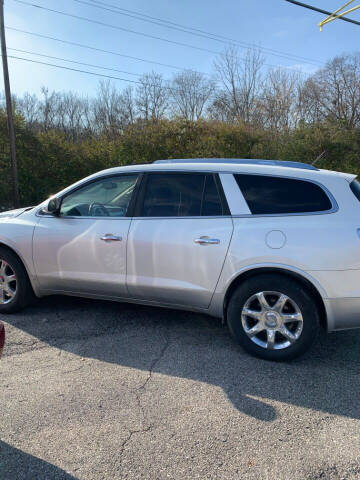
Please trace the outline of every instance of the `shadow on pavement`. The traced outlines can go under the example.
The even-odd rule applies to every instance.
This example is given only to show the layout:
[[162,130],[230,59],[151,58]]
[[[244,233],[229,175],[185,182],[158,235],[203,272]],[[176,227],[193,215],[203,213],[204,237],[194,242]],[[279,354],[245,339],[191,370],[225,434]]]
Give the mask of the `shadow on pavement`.
[[300,359],[291,363],[273,363],[250,357],[237,346],[219,320],[199,314],[126,304],[61,297],[51,297],[40,301],[37,306],[28,309],[20,314],[0,318],[46,343],[78,355],[147,371],[203,382],[221,387],[235,407],[246,414],[264,421],[273,421],[276,417],[276,409],[266,402],[271,400],[338,415],[360,419],[360,331],[339,332],[329,335],[321,334],[310,352]]
[[43,480],[76,480],[76,478],[68,474],[59,468],[49,463],[24,452],[13,447],[4,442],[0,441],[0,478],[3,480],[10,479],[16,479],[20,480],[24,479]]

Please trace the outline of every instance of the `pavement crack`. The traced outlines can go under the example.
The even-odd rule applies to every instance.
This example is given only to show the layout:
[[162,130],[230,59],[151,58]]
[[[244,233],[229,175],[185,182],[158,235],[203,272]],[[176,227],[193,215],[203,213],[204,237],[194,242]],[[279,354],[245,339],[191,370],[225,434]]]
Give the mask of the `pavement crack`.
[[122,466],[123,460],[123,456],[125,449],[129,443],[130,443],[133,436],[140,433],[142,434],[150,431],[152,427],[151,425],[150,425],[146,427],[146,428],[134,430],[129,430],[129,435],[125,438],[120,447],[120,467]]
[[151,379],[153,374],[153,372],[157,364],[161,361],[165,354],[170,344],[170,340],[168,336],[167,335],[165,342],[165,343],[159,354],[153,361],[149,369],[149,372],[147,377],[144,383],[139,387],[138,391],[140,390],[144,390],[146,386]]
[[144,394],[146,387],[152,378],[154,370],[157,364],[163,359],[170,344],[170,340],[169,336],[165,336],[165,342],[163,346],[160,351],[159,355],[153,360],[150,366],[147,377],[143,383],[135,390],[136,400],[143,419],[144,424],[149,425],[146,427],[149,431],[154,425],[154,422],[149,422],[142,403],[142,395]]

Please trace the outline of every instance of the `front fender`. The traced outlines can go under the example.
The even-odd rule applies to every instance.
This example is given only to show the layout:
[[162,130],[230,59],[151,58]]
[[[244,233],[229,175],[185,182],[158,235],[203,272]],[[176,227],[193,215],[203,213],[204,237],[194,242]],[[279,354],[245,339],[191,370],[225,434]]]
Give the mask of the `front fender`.
[[33,256],[32,252],[33,248],[33,235],[36,223],[33,218],[26,218],[21,216],[7,221],[0,221],[0,245],[3,245],[13,251],[21,260],[25,268],[34,291],[37,296],[39,296],[39,292],[33,260]]

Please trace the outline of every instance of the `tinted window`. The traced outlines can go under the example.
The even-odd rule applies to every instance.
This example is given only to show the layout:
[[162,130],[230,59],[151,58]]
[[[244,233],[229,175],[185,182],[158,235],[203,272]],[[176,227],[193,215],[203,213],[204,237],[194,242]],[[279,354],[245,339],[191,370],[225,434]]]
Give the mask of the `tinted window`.
[[204,194],[202,209],[202,216],[219,216],[223,214],[222,204],[218,190],[216,185],[215,180],[213,175],[206,175]]
[[315,184],[307,181],[294,179],[255,175],[235,175],[236,180],[248,204],[250,211],[254,214],[275,214],[300,213],[326,211],[332,208],[330,200],[322,188]]
[[138,176],[136,175],[124,175],[122,176],[104,178],[87,185],[79,189],[65,197],[62,203],[61,210],[61,215],[66,216],[85,216],[108,217],[125,217]]
[[219,195],[213,176],[198,173],[190,174],[183,173],[163,174],[150,174],[147,179],[141,216],[150,217],[170,217],[199,216],[203,215],[212,216],[222,214],[222,207]]
[[351,182],[350,187],[352,191],[358,200],[360,201],[360,183],[358,179],[356,178]]

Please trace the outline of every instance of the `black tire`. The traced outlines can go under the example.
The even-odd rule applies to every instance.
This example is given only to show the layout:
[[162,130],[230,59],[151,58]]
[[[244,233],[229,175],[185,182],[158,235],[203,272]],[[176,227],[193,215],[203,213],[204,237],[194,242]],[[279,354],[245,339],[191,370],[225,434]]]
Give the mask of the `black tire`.
[[[276,361],[288,361],[296,358],[303,354],[310,348],[318,333],[319,329],[319,315],[317,306],[315,300],[311,294],[301,283],[280,274],[272,274],[260,274],[244,281],[235,291],[231,297],[227,311],[227,319],[229,328],[233,336],[242,347],[249,353],[253,355],[267,360]],[[242,315],[243,309],[247,301],[254,295],[260,292],[270,292],[278,292],[284,294],[294,301],[300,310],[303,320],[301,333],[298,339],[293,343],[287,347],[278,350],[274,349],[270,349],[260,346],[249,337],[245,331],[242,322]],[[284,339],[280,333],[280,339]]]
[[24,266],[18,257],[13,253],[5,248],[0,247],[0,261],[3,260],[9,265],[15,274],[16,278],[16,293],[12,300],[8,303],[2,304],[0,302],[0,314],[9,314],[17,312],[21,310],[30,304],[31,304],[35,297],[32,287],[29,280],[28,275]]

